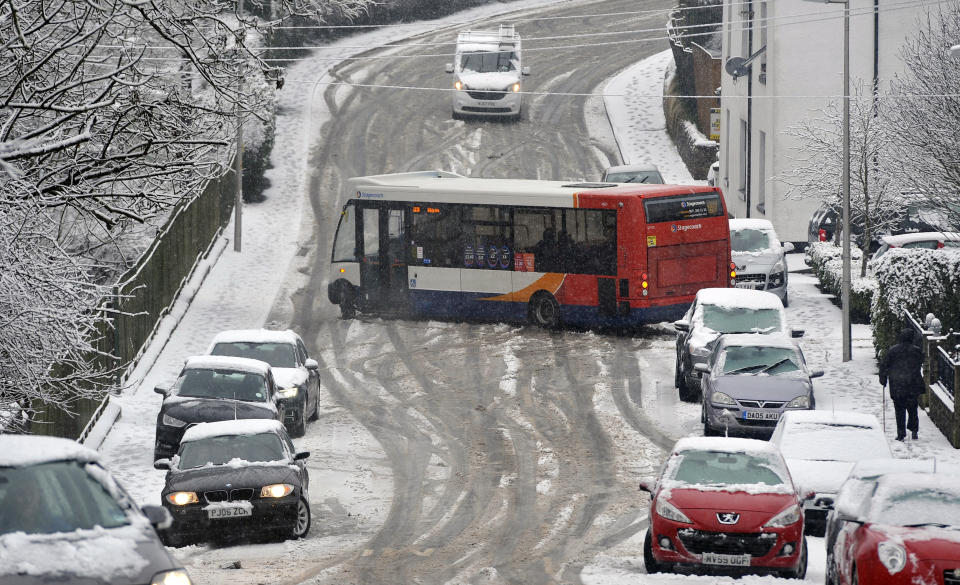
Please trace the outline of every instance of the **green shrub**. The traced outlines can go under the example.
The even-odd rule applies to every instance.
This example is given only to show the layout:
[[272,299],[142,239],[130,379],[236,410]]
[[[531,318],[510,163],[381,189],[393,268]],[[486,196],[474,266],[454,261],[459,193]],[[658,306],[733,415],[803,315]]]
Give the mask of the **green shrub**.
[[[835,297],[834,301],[839,304],[842,292],[842,248],[831,242],[816,242],[807,247],[806,258],[818,280],[822,291]],[[876,280],[869,275],[861,279],[857,274],[857,268],[862,257],[862,251],[857,248],[851,248],[851,265],[850,318],[853,323],[869,323],[871,318],[871,308],[876,289]]]

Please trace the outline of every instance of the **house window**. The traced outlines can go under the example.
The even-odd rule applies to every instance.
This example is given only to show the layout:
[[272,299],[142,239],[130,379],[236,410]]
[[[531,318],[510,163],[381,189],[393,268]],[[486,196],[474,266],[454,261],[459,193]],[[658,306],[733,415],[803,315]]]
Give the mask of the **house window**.
[[758,182],[757,193],[757,208],[761,213],[765,214],[765,195],[766,175],[765,171],[766,149],[766,133],[763,131],[759,131],[758,136],[759,141],[758,150],[758,174],[757,178]]
[[[729,168],[729,162],[731,157],[730,142],[731,131],[727,130],[722,132],[722,135],[725,142],[724,147],[724,169],[723,174],[724,180],[723,187],[725,188],[729,187],[728,180],[730,175]],[[725,111],[725,120],[724,118],[722,129],[730,129],[730,111],[728,107]]]
[[[765,49],[767,46],[767,39],[768,3],[764,0],[760,5],[760,47]],[[759,56],[759,74],[758,79],[760,83],[766,84],[767,64],[767,54],[766,50]]]

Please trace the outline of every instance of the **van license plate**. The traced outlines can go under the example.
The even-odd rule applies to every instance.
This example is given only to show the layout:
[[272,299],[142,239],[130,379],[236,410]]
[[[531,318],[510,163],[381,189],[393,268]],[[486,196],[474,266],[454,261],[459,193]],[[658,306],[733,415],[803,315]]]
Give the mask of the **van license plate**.
[[483,107],[495,107],[496,105],[494,102],[490,101],[479,101],[478,100],[477,105]]
[[750,566],[751,560],[751,555],[733,555],[704,552],[701,559],[704,564],[731,566]]

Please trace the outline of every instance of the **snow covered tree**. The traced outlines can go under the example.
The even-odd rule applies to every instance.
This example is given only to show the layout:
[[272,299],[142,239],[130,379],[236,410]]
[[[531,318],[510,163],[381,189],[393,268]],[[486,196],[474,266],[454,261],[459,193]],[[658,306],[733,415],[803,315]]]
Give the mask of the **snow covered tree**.
[[[901,173],[892,157],[892,147],[897,139],[886,120],[889,115],[888,101],[883,99],[874,100],[872,93],[859,81],[850,100],[850,224],[862,226],[859,245],[863,253],[859,276],[865,276],[870,244],[875,234],[882,233],[894,227],[905,212],[903,183]],[[795,164],[777,178],[788,186],[787,197],[802,199],[815,197],[837,210],[841,209],[843,193],[843,101],[836,101],[807,121],[786,129],[785,134],[799,138],[800,144],[793,158]]]
[[891,129],[898,138],[897,156],[901,163],[904,176],[931,208],[940,211],[954,227],[960,227],[960,58],[950,58],[949,47],[960,43],[960,4],[952,2],[935,6],[919,23],[918,32],[905,43],[900,53],[905,65],[905,72],[893,80],[892,89],[897,98],[891,121]]
[[[360,14],[376,0],[250,0],[245,11],[241,0],[1,0],[0,5],[0,363],[0,412],[9,404],[28,405],[34,398],[69,408],[70,400],[88,393],[96,377],[94,344],[106,277],[124,268],[122,238],[186,197],[193,197],[207,180],[224,173],[239,121],[269,116],[274,90],[282,84],[282,70],[271,63],[263,52],[264,37],[287,16],[351,18]],[[119,257],[119,267],[104,266],[111,257]]]

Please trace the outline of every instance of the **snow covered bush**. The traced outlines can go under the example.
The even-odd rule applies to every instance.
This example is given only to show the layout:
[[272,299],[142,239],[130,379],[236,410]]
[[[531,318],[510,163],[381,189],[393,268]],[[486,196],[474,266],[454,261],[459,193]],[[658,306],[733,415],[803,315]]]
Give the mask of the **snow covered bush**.
[[[820,287],[823,292],[834,295],[838,302],[841,296],[842,282],[842,248],[831,242],[815,242],[808,247],[806,253],[806,261],[812,268],[820,283]],[[872,300],[877,287],[875,279],[869,274],[865,277],[858,277],[855,268],[856,264],[862,260],[862,251],[855,247],[851,247],[851,275],[850,308],[851,320],[856,323],[866,323],[870,322]]]
[[932,312],[942,323],[945,331],[949,329],[960,330],[960,251],[893,248],[871,264],[877,283],[877,293],[873,298],[872,319],[874,346],[878,352],[896,343],[897,335],[906,323],[904,310],[908,310],[919,319]]

